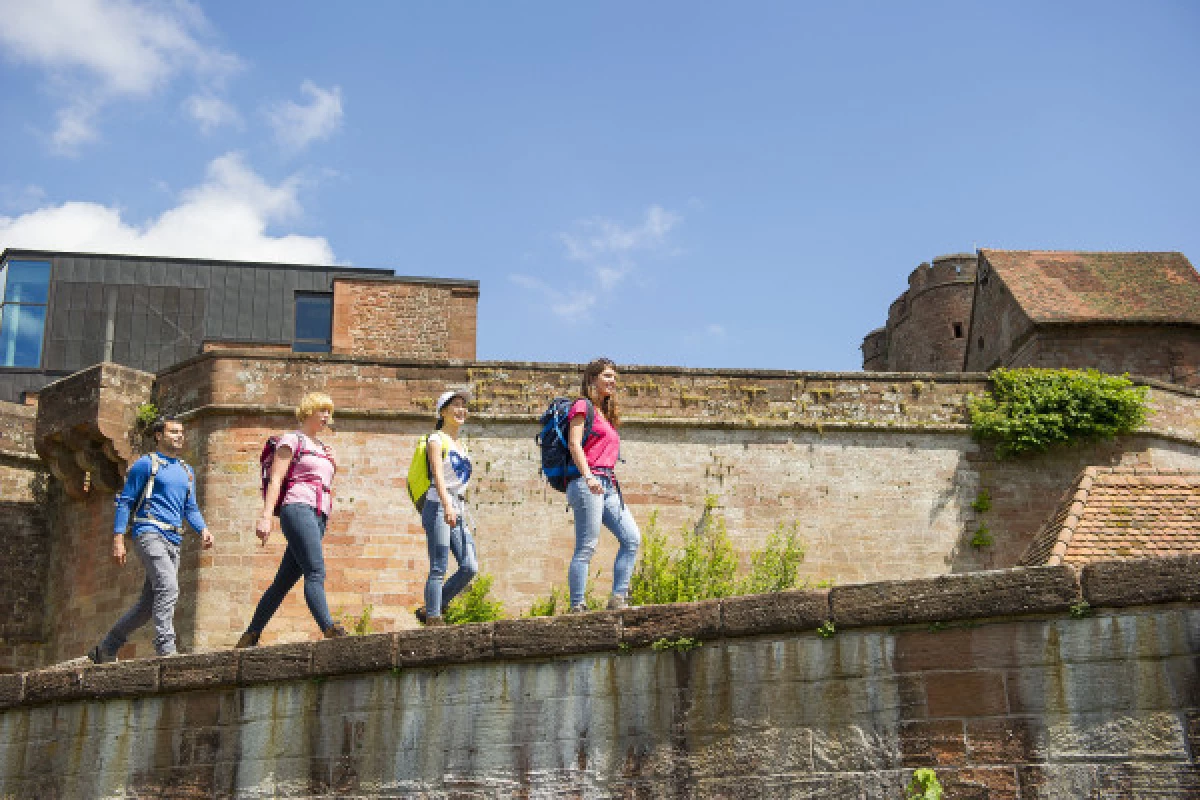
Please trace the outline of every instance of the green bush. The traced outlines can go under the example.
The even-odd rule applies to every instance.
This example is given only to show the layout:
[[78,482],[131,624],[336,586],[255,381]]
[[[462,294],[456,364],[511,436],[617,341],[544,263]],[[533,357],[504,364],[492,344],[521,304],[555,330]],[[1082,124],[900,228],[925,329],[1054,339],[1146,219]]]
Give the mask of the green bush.
[[992,503],[989,491],[986,489],[981,489],[977,495],[976,499],[972,502],[971,507],[976,513],[985,513],[991,510]]
[[968,406],[973,433],[980,439],[996,441],[997,456],[1006,457],[1045,451],[1055,446],[1108,438],[1134,431],[1144,423],[1147,415],[1146,387],[1136,387],[1125,377],[1106,375],[1094,370],[999,369],[991,373],[992,391],[981,398],[972,398]]
[[[569,609],[569,594],[567,589],[553,586],[547,596],[535,600],[525,616],[532,617],[539,617],[554,616],[567,613]],[[585,591],[584,604],[588,611],[601,610],[607,602],[596,597],[594,590],[595,584],[599,581],[602,571],[598,569],[589,581]]]
[[906,789],[906,800],[942,800],[944,791],[937,777],[935,770],[928,768],[920,768],[915,771],[910,783]]
[[971,546],[977,548],[987,547],[994,544],[994,540],[990,533],[990,530],[986,523],[981,523],[970,541]]
[[343,620],[344,625],[347,629],[350,635],[362,636],[372,633],[373,605],[367,604],[363,609],[360,615],[356,616],[348,613],[338,613]]
[[443,616],[446,623],[451,624],[486,622],[501,619],[504,613],[502,602],[488,599],[494,580],[492,575],[481,573],[447,606]]
[[786,529],[781,525],[769,538],[763,548],[750,554],[750,572],[741,578],[737,577],[738,557],[729,538],[725,518],[715,513],[716,499],[708,497],[698,524],[682,530],[683,548],[673,552],[668,547],[666,534],[659,530],[657,512],[651,514],[643,539],[642,556],[631,581],[630,602],[635,605],[686,602],[744,594],[782,591],[796,586],[798,566],[802,562],[804,553],[794,525]]

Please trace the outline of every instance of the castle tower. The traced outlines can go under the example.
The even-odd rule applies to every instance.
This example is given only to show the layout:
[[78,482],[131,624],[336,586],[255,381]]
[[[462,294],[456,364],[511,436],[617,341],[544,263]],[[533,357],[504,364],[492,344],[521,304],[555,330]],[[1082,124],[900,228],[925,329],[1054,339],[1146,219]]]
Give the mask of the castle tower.
[[909,275],[909,288],[890,306],[886,328],[867,333],[862,346],[865,370],[956,372],[962,370],[965,356],[978,257],[973,252],[938,256],[931,264],[923,263]]

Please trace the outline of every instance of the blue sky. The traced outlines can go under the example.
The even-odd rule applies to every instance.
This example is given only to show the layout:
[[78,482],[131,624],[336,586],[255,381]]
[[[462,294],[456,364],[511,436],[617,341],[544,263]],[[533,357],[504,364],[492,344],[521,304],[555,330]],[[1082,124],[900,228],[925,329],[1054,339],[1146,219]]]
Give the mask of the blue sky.
[[0,169],[0,246],[354,265],[481,281],[478,351],[481,358],[584,361],[602,353],[622,363],[826,370],[858,369],[862,335],[880,324],[912,268],[941,254],[983,247],[1023,249],[1178,250],[1200,260],[1200,7],[1193,2],[697,3],[213,3],[89,0],[0,0],[0,109],[6,132]]

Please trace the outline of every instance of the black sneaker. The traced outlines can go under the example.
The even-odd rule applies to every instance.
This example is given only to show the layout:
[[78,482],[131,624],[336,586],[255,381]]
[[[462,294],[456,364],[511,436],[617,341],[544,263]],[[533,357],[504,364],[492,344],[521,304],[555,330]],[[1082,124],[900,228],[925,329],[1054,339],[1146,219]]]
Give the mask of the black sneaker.
[[98,644],[90,650],[87,655],[95,664],[100,664],[111,663],[117,661],[117,656],[106,654]]

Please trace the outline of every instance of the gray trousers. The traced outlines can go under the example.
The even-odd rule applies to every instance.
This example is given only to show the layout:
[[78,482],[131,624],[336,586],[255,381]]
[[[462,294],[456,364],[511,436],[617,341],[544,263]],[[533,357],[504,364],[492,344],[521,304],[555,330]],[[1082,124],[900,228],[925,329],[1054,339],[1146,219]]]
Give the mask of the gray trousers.
[[176,649],[173,616],[179,593],[177,576],[181,546],[170,543],[160,533],[147,531],[133,539],[133,547],[145,567],[145,579],[139,599],[117,622],[100,643],[100,648],[106,655],[115,656],[131,634],[138,628],[152,620],[155,628],[154,645],[159,656],[174,654]]

